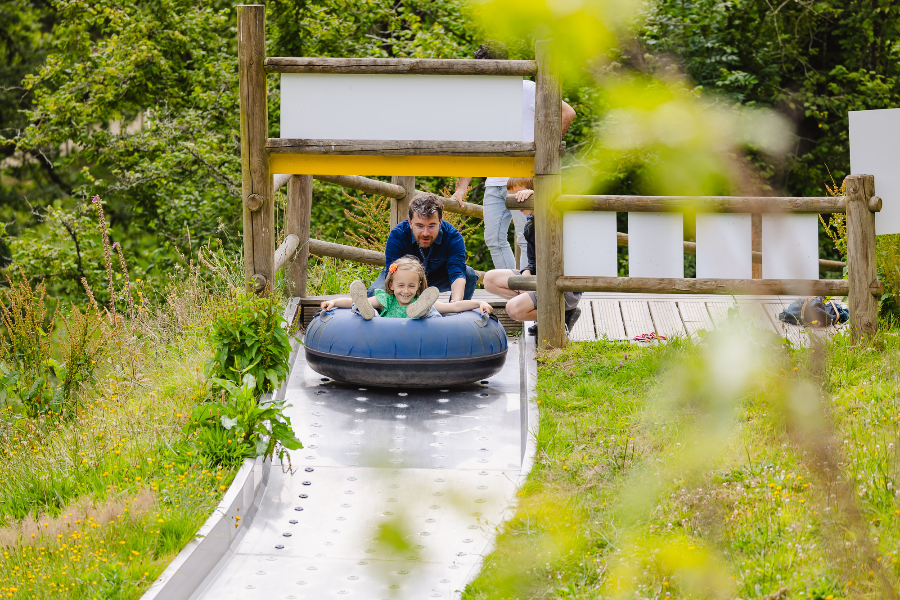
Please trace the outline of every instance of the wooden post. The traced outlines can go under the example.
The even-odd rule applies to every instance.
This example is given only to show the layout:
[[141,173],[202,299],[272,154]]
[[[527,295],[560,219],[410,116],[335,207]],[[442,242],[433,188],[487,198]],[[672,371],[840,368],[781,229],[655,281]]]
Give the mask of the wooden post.
[[391,176],[391,183],[403,187],[406,192],[405,196],[400,199],[391,199],[391,226],[392,228],[401,222],[408,219],[408,208],[409,204],[416,194],[415,183],[415,177],[411,176]]
[[557,289],[556,279],[563,274],[562,216],[555,206],[555,200],[561,193],[560,156],[559,149],[561,141],[561,107],[562,97],[559,77],[552,64],[549,41],[543,40],[536,43],[536,60],[538,67],[536,83],[535,118],[535,238],[537,281],[539,346],[543,348],[560,348],[565,346],[567,340],[564,324],[564,294]]
[[847,192],[846,214],[849,292],[848,297],[851,329],[854,341],[873,336],[877,330],[877,303],[873,291],[878,289],[875,232],[875,216],[869,205],[869,200],[874,194],[874,175],[849,175],[844,181]]
[[313,180],[313,175],[293,175],[288,182],[286,212],[285,210],[286,234],[296,234],[299,239],[299,247],[293,261],[289,265],[286,275],[287,282],[285,294],[289,297],[307,297],[307,292],[309,245]]
[[[752,252],[762,252],[762,246],[761,242],[762,238],[762,214],[756,213],[751,215],[751,248]],[[762,279],[762,263],[754,261],[752,265],[752,279]]]
[[270,288],[274,281],[274,205],[272,197],[266,142],[268,135],[266,73],[264,69],[265,53],[265,7],[261,5],[239,5],[237,9],[238,19],[238,47],[243,217],[243,227],[245,277],[248,288],[260,293]]

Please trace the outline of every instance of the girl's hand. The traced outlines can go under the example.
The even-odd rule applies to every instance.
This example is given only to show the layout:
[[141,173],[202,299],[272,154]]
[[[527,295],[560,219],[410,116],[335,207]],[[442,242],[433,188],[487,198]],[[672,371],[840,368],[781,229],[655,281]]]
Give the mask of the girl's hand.
[[332,310],[335,306],[335,302],[332,300],[326,300],[321,303],[320,307],[324,310],[328,311]]
[[523,189],[516,192],[515,197],[518,202],[523,202],[529,198],[534,194],[534,190],[527,189]]
[[482,301],[478,301],[479,307],[479,312],[483,314],[485,313],[490,314],[492,313],[492,309],[491,305],[486,302]]

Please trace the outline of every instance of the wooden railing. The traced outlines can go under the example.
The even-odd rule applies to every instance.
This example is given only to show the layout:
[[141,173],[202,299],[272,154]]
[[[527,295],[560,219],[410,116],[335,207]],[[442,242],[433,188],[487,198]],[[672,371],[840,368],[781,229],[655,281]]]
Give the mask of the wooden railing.
[[[847,295],[854,338],[873,335],[876,331],[877,313],[876,298],[883,293],[883,284],[877,278],[874,213],[881,210],[882,200],[874,194],[874,177],[870,175],[851,175],[844,179],[848,195],[843,197],[657,197],[635,196],[576,196],[537,192],[537,200],[519,203],[510,195],[506,201],[508,208],[536,210],[536,230],[539,239],[543,237],[544,245],[536,244],[537,276],[519,276],[510,279],[510,289],[537,290],[541,299],[538,308],[539,331],[546,346],[560,347],[565,344],[562,295],[566,292],[681,293],[712,293],[798,295]],[[655,212],[738,213],[847,213],[848,280],[796,279],[717,279],[566,276],[563,271],[562,250],[562,213],[569,210],[613,212]],[[819,260],[819,268],[826,270],[844,270],[844,263]],[[618,244],[627,246],[627,235],[618,233]],[[696,252],[696,244],[685,242],[685,252]]]

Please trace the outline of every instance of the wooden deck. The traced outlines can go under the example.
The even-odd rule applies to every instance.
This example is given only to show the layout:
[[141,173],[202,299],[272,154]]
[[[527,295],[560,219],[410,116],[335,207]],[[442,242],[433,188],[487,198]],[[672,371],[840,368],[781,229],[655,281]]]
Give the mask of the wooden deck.
[[[759,328],[779,334],[798,346],[810,346],[810,335],[833,335],[837,328],[809,328],[785,324],[778,319],[778,314],[798,298],[787,296],[758,296],[590,293],[584,294],[580,303],[581,315],[569,335],[572,341],[621,340],[632,340],[638,335],[654,332],[660,336],[671,337],[678,336],[696,338],[700,330],[714,330],[727,319],[729,309],[733,308]],[[474,298],[487,301],[494,307],[494,311],[508,332],[513,332],[521,328],[522,324],[512,320],[506,315],[504,300],[483,290],[476,290]],[[309,323],[322,300],[339,296],[308,297],[301,300],[303,328]],[[442,299],[450,296],[445,292]]]

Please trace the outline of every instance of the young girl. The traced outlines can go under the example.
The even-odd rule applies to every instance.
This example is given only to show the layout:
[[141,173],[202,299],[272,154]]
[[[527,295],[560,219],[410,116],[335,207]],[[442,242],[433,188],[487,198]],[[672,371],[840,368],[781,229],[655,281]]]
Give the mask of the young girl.
[[357,279],[350,286],[350,297],[321,302],[321,308],[328,310],[335,308],[351,308],[355,305],[363,319],[370,320],[378,313],[381,317],[398,318],[414,318],[438,316],[443,314],[463,312],[469,310],[478,310],[482,313],[492,313],[492,308],[488,303],[481,301],[465,300],[452,303],[436,302],[440,290],[434,287],[427,287],[426,276],[422,265],[415,257],[407,255],[392,263],[385,281],[385,290],[376,290],[373,297],[366,298],[367,287]]

